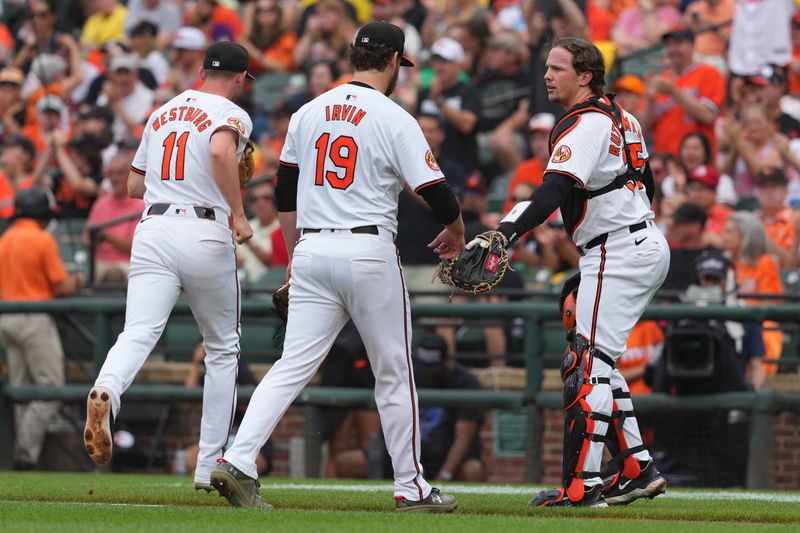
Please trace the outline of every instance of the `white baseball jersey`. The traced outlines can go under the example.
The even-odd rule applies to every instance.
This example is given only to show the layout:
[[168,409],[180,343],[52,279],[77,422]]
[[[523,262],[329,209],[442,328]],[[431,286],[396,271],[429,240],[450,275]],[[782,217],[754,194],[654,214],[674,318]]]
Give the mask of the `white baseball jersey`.
[[213,133],[221,129],[230,129],[238,135],[237,157],[241,157],[252,129],[252,122],[247,113],[225,97],[194,90],[187,90],[173,98],[152,113],[147,122],[141,142],[130,169],[145,176],[146,191],[143,199],[147,206],[159,203],[189,205],[219,208],[229,214],[230,210],[213,177],[208,147]]
[[305,105],[292,116],[280,159],[283,164],[299,166],[297,201],[297,223],[299,228],[346,229],[368,225],[378,225],[396,234],[398,196],[405,180],[415,191],[444,179],[418,124],[412,116],[379,91],[354,83],[348,83],[328,91]]
[[[558,139],[552,152],[546,171],[568,175],[576,182],[574,186],[591,191],[598,190],[609,184],[619,175],[626,171],[625,152],[619,130],[609,117],[602,113],[589,111],[581,114],[577,123]],[[654,218],[643,184],[630,182],[626,186],[587,200],[580,221],[573,231],[572,238],[578,246],[582,246],[596,236]],[[634,166],[641,173],[649,156],[642,136],[640,124],[632,115],[623,110],[625,136]]]

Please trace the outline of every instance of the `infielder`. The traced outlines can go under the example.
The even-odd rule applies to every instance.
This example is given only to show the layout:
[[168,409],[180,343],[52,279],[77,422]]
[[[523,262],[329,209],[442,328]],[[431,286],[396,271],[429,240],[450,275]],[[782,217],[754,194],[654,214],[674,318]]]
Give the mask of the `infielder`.
[[206,372],[198,459],[194,487],[210,490],[210,474],[227,440],[236,402],[236,372],[239,353],[240,299],[233,242],[245,242],[253,232],[245,216],[240,194],[238,160],[243,152],[253,126],[248,115],[231,101],[242,93],[249,56],[242,46],[228,42],[219,42],[208,47],[201,73],[203,84],[198,90],[186,90],[159,108],[149,117],[128,178],[129,195],[144,199],[146,208],[134,234],[124,329],[106,359],[87,400],[87,418],[84,437],[85,447],[94,463],[103,464],[110,460],[112,449],[110,417],[119,413],[121,397],[154,347],[181,292],[185,294],[204,340]]
[[435,216],[446,227],[430,245],[442,257],[454,257],[464,248],[463,225],[457,200],[450,190],[415,119],[388,98],[395,87],[400,67],[413,65],[403,56],[404,32],[394,25],[378,22],[362,27],[349,51],[354,72],[353,81],[317,97],[293,115],[280,159],[276,192],[280,221],[291,258],[289,309],[283,355],[255,390],[234,442],[212,474],[211,483],[232,505],[244,507],[269,507],[261,502],[254,459],[288,407],[316,372],[340,330],[351,317],[364,342],[376,380],[375,397],[394,470],[397,511],[451,512],[457,507],[456,499],[429,486],[420,463],[420,440],[417,398],[410,357],[411,330],[409,301],[394,240],[396,234],[398,197],[405,181],[428,202]]
[[[581,279],[577,296],[577,326],[562,363],[565,407],[565,431],[562,488],[542,492],[531,501],[532,506],[581,506],[604,507],[608,504],[628,503],[642,496],[651,498],[665,491],[666,484],[642,443],[626,382],[616,367],[617,358],[625,349],[628,336],[665,277],[670,262],[667,242],[654,223],[650,205],[655,185],[647,162],[648,156],[638,121],[613,101],[613,95],[604,95],[604,63],[598,48],[586,41],[572,37],[556,38],[547,59],[545,79],[549,100],[560,104],[568,111],[552,130],[550,138],[551,157],[542,184],[527,201],[518,203],[502,220],[499,229],[509,243],[541,223],[560,205],[566,228],[582,256],[579,265]],[[600,470],[603,447],[609,427],[622,469],[604,488]]]

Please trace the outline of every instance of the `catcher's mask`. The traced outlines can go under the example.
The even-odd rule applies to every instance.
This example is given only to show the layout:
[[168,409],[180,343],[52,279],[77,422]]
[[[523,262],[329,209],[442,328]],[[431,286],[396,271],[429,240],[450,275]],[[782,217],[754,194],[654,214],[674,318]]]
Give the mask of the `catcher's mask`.
[[562,322],[566,331],[572,330],[576,325],[576,304],[577,294],[580,282],[580,273],[577,273],[566,280],[563,284],[559,301],[559,309],[562,315]]

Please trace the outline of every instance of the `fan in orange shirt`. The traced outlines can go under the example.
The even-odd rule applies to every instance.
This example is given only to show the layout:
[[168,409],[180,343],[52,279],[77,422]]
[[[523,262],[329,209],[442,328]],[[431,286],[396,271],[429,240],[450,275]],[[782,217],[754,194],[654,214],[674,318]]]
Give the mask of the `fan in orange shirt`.
[[724,102],[726,90],[724,78],[716,68],[705,64],[694,63],[694,32],[684,26],[674,28],[664,35],[662,39],[666,47],[666,56],[672,70],[672,74],[666,74],[659,77],[651,76],[648,82],[648,100],[644,122],[652,125],[654,132],[654,152],[669,152],[677,157],[681,140],[688,132],[699,131],[706,135],[715,151],[715,134],[713,125]]
[[768,252],[781,268],[788,268],[795,267],[797,263],[797,244],[795,224],[798,215],[790,208],[784,206],[788,193],[788,180],[785,172],[779,168],[763,168],[756,176],[756,181],[758,185],[758,199],[761,209],[756,213],[763,223],[768,240],[767,245]]
[[[771,257],[767,254],[767,240],[763,225],[756,215],[749,212],[740,211],[732,214],[728,220],[723,237],[723,247],[733,258],[738,292],[745,294],[781,294],[782,288],[778,267]],[[763,323],[764,331],[763,338],[766,350],[764,361],[764,375],[774,375],[778,369],[776,363],[780,357],[783,346],[783,335],[775,322],[768,321]],[[776,300],[763,300],[756,298],[744,299],[748,305],[765,305],[777,303]]]
[[656,351],[663,345],[664,339],[663,333],[656,321],[640,321],[632,330],[627,342],[626,350],[621,354],[617,363],[618,368],[627,382],[632,394],[650,394],[651,390],[645,382],[644,377],[646,367]]
[[193,8],[184,12],[184,23],[188,26],[194,26],[203,30],[212,41],[228,40],[237,41],[241,39],[243,31],[243,25],[239,14],[234,10],[220,5],[218,0],[196,0]]

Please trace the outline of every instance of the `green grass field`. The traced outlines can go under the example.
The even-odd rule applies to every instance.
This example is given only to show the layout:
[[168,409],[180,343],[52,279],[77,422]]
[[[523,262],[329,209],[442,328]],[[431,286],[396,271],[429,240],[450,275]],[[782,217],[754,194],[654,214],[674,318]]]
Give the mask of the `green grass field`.
[[385,483],[267,479],[262,486],[262,498],[277,507],[272,512],[228,508],[227,502],[214,493],[195,492],[190,478],[159,475],[22,473],[0,473],[0,531],[97,532],[128,531],[144,532],[203,531],[229,532],[250,531],[367,532],[422,531],[440,533],[478,531],[482,533],[539,530],[577,532],[601,525],[613,531],[647,532],[652,531],[797,531],[800,526],[800,494],[793,492],[730,491],[669,489],[668,494],[651,501],[638,501],[629,506],[592,510],[570,509],[529,509],[525,504],[538,488],[515,485],[443,485],[442,489],[458,496],[459,508],[453,515],[411,515],[395,513],[391,484]]

